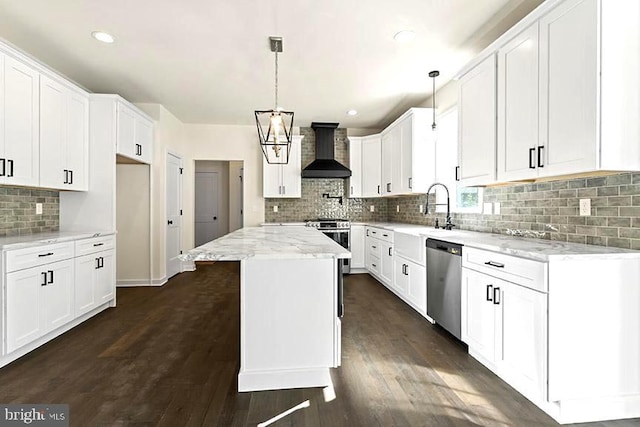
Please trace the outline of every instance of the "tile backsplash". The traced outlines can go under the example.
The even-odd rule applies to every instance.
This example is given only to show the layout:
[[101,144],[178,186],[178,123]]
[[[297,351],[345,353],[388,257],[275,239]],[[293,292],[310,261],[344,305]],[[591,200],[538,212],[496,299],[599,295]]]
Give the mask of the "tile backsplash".
[[[4,187],[0,187],[0,236],[12,236],[54,231],[59,230],[59,192],[55,191],[36,189]],[[42,215],[36,215],[36,203],[43,203],[43,211]]]
[[[507,229],[539,232],[544,239],[635,249],[640,250],[640,173],[620,173],[611,175],[536,183],[518,184],[506,186],[484,188],[484,203],[500,202],[500,215],[456,213],[452,215],[452,222],[460,229],[506,234]],[[388,221],[428,225],[433,225],[434,215],[419,214],[419,205],[425,203],[425,195],[388,198]],[[579,216],[579,199],[590,199],[591,207],[591,216]],[[444,224],[444,214],[437,214],[440,220],[440,224]],[[400,212],[396,212],[396,206],[400,206]]]

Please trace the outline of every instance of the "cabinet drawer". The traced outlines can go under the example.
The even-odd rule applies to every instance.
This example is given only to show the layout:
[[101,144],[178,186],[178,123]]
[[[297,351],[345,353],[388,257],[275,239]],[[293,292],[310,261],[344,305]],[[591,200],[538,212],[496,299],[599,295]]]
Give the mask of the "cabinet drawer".
[[367,227],[366,236],[372,237],[388,242],[392,243],[394,237],[394,233],[395,232],[375,227]]
[[370,256],[375,256],[373,257],[379,258],[381,253],[381,242],[376,239],[367,239],[367,250]]
[[374,256],[370,256],[367,261],[367,270],[377,275],[380,275],[380,260],[378,257]]
[[101,251],[113,249],[115,245],[115,239],[113,235],[106,236],[102,236],[86,239],[79,240],[75,242],[75,253],[77,257]]
[[548,263],[547,263],[479,249],[463,247],[463,266],[468,268],[536,290],[544,292],[548,291],[547,280]]
[[10,272],[38,266],[62,260],[73,258],[74,254],[74,242],[65,242],[21,249],[9,250],[6,253],[6,273]]

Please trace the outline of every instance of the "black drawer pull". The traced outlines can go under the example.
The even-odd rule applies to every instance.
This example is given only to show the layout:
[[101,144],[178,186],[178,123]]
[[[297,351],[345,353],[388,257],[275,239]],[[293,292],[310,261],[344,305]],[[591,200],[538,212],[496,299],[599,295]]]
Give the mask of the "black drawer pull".
[[544,167],[543,163],[542,162],[542,154],[541,150],[544,149],[544,146],[538,146],[537,157],[538,155],[538,161],[537,166],[540,168]]
[[373,249],[377,249],[377,246],[372,246]]
[[533,156],[535,152],[535,148],[530,148],[529,151],[529,168],[531,169],[535,169],[535,164],[533,158]]
[[492,300],[493,302],[492,295],[493,285],[487,285],[486,296],[486,300],[491,302]]
[[47,272],[41,272],[42,277],[43,275],[43,280],[41,284],[41,286],[46,286],[47,284]]
[[50,256],[54,254],[53,252],[48,252],[50,253],[43,254],[39,254],[38,257],[45,257]]
[[500,303],[500,297],[499,299],[500,293],[500,289],[501,288],[497,287],[493,289],[493,304],[495,305],[499,305]]
[[388,255],[391,256],[392,256],[392,247],[389,247],[388,250]]
[[104,245],[104,243],[97,243],[93,244],[94,247],[98,247]]
[[486,265],[493,266],[491,267],[504,268],[505,266],[505,265],[501,263],[490,261],[483,263]]
[[53,284],[54,278],[53,273],[55,273],[51,270],[48,271],[49,277],[49,278],[47,282],[47,284]]
[[384,237],[388,237],[388,234],[383,234]]
[[12,160],[8,160],[9,168],[9,172],[7,176],[9,177],[13,177],[14,175],[14,161]]
[[376,264],[372,264],[373,267],[377,267]]

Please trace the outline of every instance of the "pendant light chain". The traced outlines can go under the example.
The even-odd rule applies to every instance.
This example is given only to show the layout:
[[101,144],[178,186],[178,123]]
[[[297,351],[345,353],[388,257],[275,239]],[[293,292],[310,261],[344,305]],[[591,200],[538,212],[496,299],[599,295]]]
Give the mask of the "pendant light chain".
[[435,78],[440,75],[439,71],[435,70],[428,73],[429,77],[432,78],[433,85],[432,88],[432,109],[433,117],[432,130],[435,131],[437,126],[436,123],[436,118],[435,99],[436,101]]
[[278,112],[278,54],[279,48],[278,44],[281,42],[277,41],[276,44],[275,55],[275,103],[274,110]]

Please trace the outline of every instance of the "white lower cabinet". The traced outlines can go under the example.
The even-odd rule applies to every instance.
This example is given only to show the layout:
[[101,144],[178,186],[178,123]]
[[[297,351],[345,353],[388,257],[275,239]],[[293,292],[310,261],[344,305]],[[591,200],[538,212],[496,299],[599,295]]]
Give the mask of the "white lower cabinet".
[[380,258],[381,264],[380,275],[383,280],[388,284],[392,284],[394,277],[394,271],[393,242],[380,241],[381,251]]
[[396,256],[394,260],[395,270],[395,275],[394,286],[398,293],[415,309],[424,316],[426,315],[426,303],[427,299],[426,290],[426,270],[425,266],[417,264],[412,261],[400,256]]
[[100,305],[111,300],[114,296],[115,271],[114,250],[110,250],[82,256],[75,259],[76,278],[75,295],[75,315],[79,316],[88,312]]
[[519,391],[532,399],[546,399],[547,311],[547,294],[523,287],[464,267],[462,277],[462,340],[468,344],[470,353],[480,356],[481,360]]
[[365,263],[365,229],[364,225],[352,225],[350,233],[350,250],[352,254],[351,263],[351,269],[364,269],[366,264]]
[[74,269],[72,259],[57,262],[6,274],[6,320],[7,354],[72,320],[74,315],[72,302],[73,298]]

